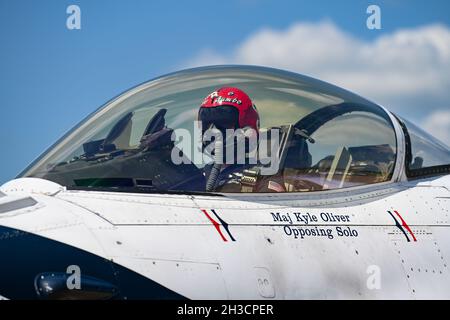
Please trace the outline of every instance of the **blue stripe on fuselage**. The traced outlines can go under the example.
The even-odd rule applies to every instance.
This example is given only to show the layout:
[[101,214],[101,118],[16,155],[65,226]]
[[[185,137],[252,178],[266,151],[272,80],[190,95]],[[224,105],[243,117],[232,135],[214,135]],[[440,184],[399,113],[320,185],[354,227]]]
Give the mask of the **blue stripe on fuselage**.
[[114,298],[119,299],[187,299],[177,293],[135,272],[111,261],[70,245],[30,233],[6,227],[0,226],[0,294],[10,299],[38,299],[34,285],[36,275],[47,272],[66,272],[68,266],[73,265],[79,266],[82,274],[97,278],[112,284],[119,288],[119,294]]

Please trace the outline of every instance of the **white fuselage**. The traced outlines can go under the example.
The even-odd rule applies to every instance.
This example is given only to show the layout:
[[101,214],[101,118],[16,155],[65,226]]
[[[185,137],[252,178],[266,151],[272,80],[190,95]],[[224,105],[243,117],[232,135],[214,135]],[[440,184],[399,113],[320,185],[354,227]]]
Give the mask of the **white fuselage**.
[[[0,213],[0,226],[21,230],[76,247],[114,262],[150,279],[183,296],[192,299],[450,299],[450,275],[448,264],[450,253],[450,175],[422,180],[370,187],[357,192],[346,191],[294,194],[207,196],[123,193],[88,191],[68,191],[63,188],[43,192],[30,187],[36,179],[19,179],[2,186],[4,196],[0,197],[0,208],[9,208]],[[66,262],[68,266],[78,264],[75,260]],[[0,294],[9,297],[2,290],[0,282]]]

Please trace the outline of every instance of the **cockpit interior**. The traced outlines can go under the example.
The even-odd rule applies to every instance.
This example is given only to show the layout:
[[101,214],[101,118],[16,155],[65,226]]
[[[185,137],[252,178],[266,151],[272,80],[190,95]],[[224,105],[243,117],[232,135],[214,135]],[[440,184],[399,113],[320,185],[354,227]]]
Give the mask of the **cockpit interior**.
[[[72,189],[127,191],[131,192],[236,193],[312,192],[356,187],[391,181],[396,166],[399,140],[392,121],[399,120],[407,134],[409,151],[406,166],[411,172],[450,163],[450,151],[446,146],[405,120],[395,117],[379,106],[347,91],[323,82],[299,75],[274,69],[250,67],[211,67],[180,72],[152,80],[128,91],[109,102],[75,127],[24,171],[21,176],[47,179]],[[251,162],[223,164],[211,190],[206,187],[215,160],[202,154],[202,132],[197,129],[199,108],[205,96],[223,86],[240,88],[251,98],[259,114],[258,147],[269,146],[264,159],[259,155]],[[268,165],[267,157],[278,163],[274,170],[264,170]]]

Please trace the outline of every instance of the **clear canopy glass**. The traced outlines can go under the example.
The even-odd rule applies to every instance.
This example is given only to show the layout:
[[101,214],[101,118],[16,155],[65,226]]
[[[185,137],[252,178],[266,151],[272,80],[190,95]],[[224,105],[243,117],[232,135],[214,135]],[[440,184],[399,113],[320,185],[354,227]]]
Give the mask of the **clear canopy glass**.
[[407,164],[406,163],[409,172],[423,172],[426,174],[428,168],[433,168],[443,166],[450,165],[450,148],[440,141],[412,123],[403,119],[402,120],[406,126],[409,138],[411,155]]
[[[158,192],[304,192],[344,188],[389,181],[392,177],[397,151],[396,136],[390,118],[382,108],[356,95],[335,86],[298,74],[267,68],[243,66],[221,66],[186,70],[161,77],[143,84],[117,97],[95,112],[77,126],[25,170],[22,176],[44,178],[72,188],[120,190]],[[254,135],[257,143],[251,151],[248,147],[250,142],[244,139],[244,162],[235,163],[240,149],[236,147],[225,163],[218,163],[216,148],[208,154],[202,144],[205,138],[199,129],[198,114],[203,98],[222,87],[239,88],[250,97],[259,114],[260,128]]]

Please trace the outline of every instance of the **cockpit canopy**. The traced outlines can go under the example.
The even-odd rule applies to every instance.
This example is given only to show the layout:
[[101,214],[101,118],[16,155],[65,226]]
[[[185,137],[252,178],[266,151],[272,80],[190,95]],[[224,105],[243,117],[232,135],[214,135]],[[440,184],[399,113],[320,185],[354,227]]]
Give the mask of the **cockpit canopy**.
[[[78,125],[30,166],[22,175],[47,179],[71,188],[162,192],[175,191],[188,193],[209,191],[225,193],[256,192],[305,192],[338,189],[387,182],[392,179],[397,156],[397,139],[391,117],[384,109],[356,95],[326,83],[293,73],[261,67],[224,66],[187,70],[161,77],[134,88],[109,102]],[[200,104],[207,96],[222,87],[234,87],[244,91],[252,100],[259,115],[260,130],[249,136],[245,130],[222,142],[222,146],[234,145],[222,163],[217,160],[219,137],[210,132],[210,141],[216,142],[209,153],[205,151],[203,130],[199,128],[198,116]],[[448,148],[442,153],[450,158]],[[211,185],[211,175],[217,176]],[[244,144],[240,150],[239,141]]]

